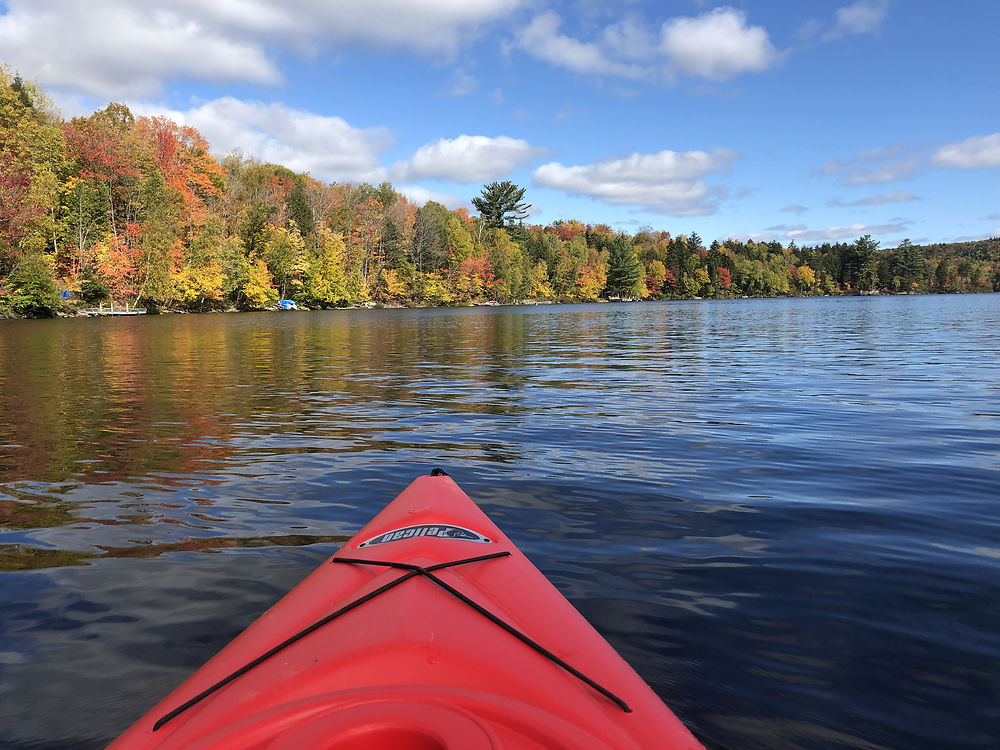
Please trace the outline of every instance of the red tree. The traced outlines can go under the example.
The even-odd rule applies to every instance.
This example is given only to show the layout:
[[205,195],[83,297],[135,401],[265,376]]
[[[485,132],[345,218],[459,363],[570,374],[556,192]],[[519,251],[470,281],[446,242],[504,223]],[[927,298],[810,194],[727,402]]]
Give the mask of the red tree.
[[33,169],[26,159],[17,159],[9,153],[0,150],[0,243],[9,244],[23,236],[26,225],[43,212],[42,207],[31,203],[28,198],[33,176]]
[[728,290],[731,286],[732,281],[731,277],[731,273],[729,269],[725,267],[718,267],[716,270],[716,276],[718,285],[721,289]]

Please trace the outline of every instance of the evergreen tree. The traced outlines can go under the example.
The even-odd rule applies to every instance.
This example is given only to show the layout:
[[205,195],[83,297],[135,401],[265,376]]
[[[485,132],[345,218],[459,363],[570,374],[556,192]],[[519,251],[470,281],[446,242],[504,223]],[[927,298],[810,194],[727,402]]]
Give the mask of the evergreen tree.
[[926,273],[924,257],[921,248],[913,245],[908,238],[902,241],[896,251],[896,268],[901,281],[901,288],[907,290],[914,284],[919,284],[923,279]]
[[935,276],[936,287],[939,292],[944,291],[948,283],[952,271],[950,265],[948,258],[942,258],[936,267]]
[[481,190],[481,197],[474,197],[471,202],[480,213],[483,220],[488,228],[503,228],[508,224],[514,224],[515,220],[520,221],[527,217],[531,204],[523,202],[525,190],[508,181],[490,183]]
[[688,238],[688,248],[691,253],[697,253],[700,249],[703,243],[702,239],[696,232],[692,232]]
[[294,188],[288,193],[286,200],[288,222],[294,222],[303,236],[307,236],[313,233],[315,228],[315,222],[313,212],[307,199],[303,177],[296,175]]
[[871,290],[875,285],[877,276],[876,270],[878,242],[872,239],[870,235],[864,235],[846,248],[842,256],[844,281],[851,283],[858,290]]
[[624,236],[620,236],[611,243],[609,248],[606,290],[607,294],[627,298],[634,298],[642,295],[643,279],[643,270],[633,247]]
[[61,300],[53,279],[51,270],[42,254],[32,253],[22,257],[12,273],[5,283],[0,285],[0,304],[15,315],[33,317],[52,317],[61,308]]

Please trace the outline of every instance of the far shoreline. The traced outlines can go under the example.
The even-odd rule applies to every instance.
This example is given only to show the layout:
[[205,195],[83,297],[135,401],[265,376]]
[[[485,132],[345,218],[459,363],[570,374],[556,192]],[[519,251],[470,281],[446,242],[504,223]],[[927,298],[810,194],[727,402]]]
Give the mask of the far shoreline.
[[258,313],[282,313],[289,314],[322,311],[444,310],[453,310],[483,308],[522,308],[581,305],[727,301],[813,299],[843,299],[881,297],[948,297],[996,294],[1000,293],[996,291],[926,292],[895,292],[883,291],[837,294],[788,295],[761,296],[671,298],[524,301],[515,303],[487,302],[476,302],[461,304],[437,305],[390,303],[366,303],[332,307],[297,307],[293,309],[285,309],[278,306],[254,309],[240,309],[236,308],[192,310],[166,308],[133,315],[123,316],[75,311],[61,311],[51,316],[24,316],[0,315],[0,321],[29,320],[83,319],[117,317],[146,317]]

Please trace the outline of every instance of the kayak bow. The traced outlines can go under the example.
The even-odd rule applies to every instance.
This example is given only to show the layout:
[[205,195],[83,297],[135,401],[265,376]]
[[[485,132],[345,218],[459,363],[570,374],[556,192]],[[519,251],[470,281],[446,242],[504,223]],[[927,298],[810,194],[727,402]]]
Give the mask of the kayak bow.
[[363,750],[624,750],[634,748],[694,750],[702,746],[614,650],[443,471],[418,478],[343,547],[115,741],[108,750],[160,749]]

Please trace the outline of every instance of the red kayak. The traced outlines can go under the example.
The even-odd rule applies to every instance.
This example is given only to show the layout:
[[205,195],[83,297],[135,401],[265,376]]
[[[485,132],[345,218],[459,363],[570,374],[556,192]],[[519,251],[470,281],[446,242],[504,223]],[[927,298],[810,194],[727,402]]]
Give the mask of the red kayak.
[[144,748],[299,750],[551,750],[695,749],[703,747],[614,650],[445,473],[419,477],[341,549],[110,745],[113,750]]

